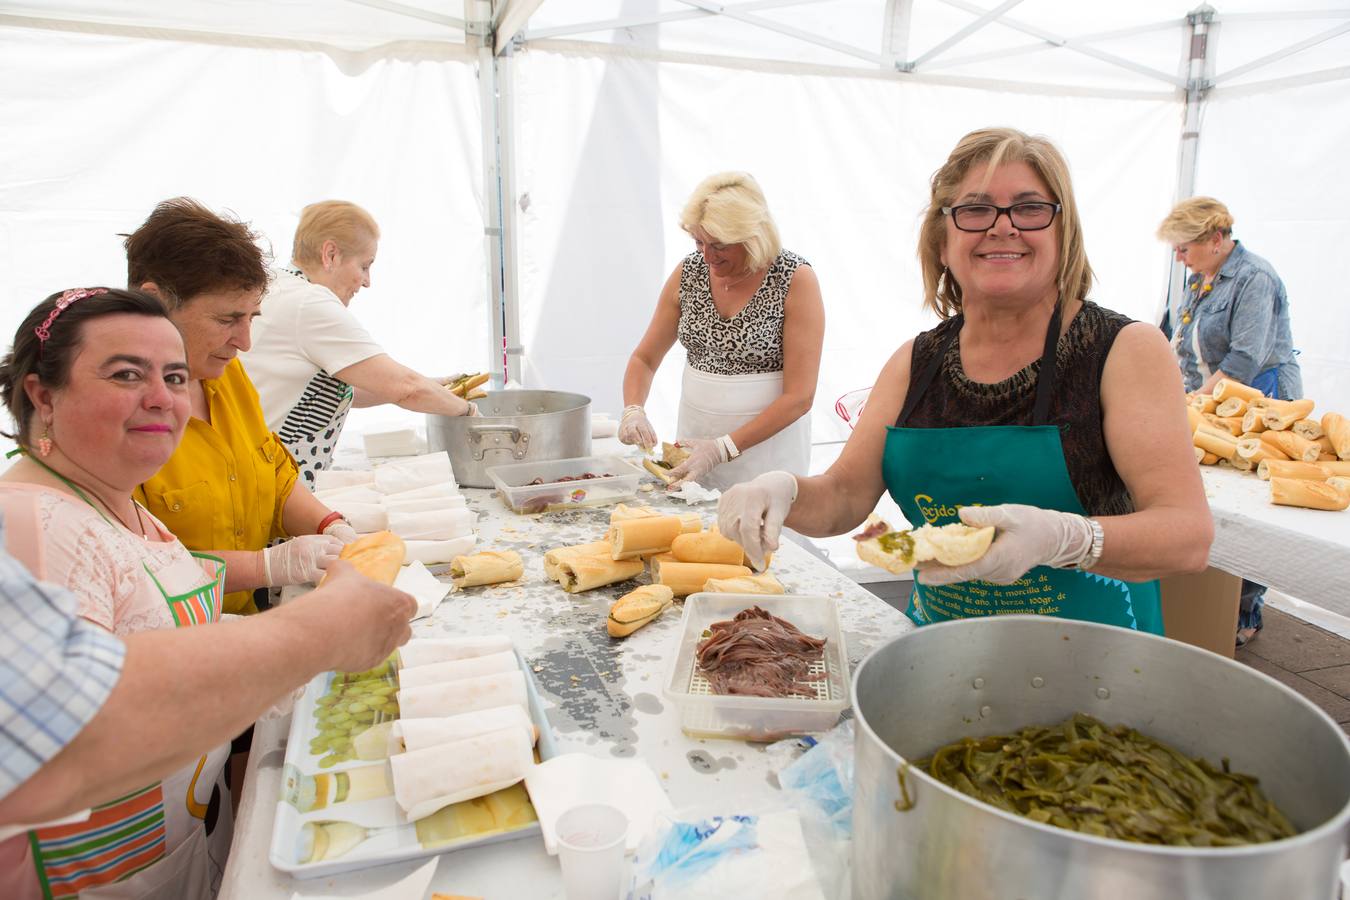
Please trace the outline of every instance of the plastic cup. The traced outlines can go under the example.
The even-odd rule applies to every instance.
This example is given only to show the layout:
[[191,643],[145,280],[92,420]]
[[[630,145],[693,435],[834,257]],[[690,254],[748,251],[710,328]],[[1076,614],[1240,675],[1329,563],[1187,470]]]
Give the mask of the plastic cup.
[[561,866],[566,900],[617,900],[622,887],[628,820],[621,810],[607,804],[584,804],[567,809],[559,818],[556,826],[558,855]]

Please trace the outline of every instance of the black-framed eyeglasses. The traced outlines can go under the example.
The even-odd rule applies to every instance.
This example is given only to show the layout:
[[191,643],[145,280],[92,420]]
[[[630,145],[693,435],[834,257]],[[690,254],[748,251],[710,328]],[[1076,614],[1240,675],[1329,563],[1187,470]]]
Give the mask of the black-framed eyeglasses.
[[999,216],[1007,214],[1014,228],[1025,231],[1041,230],[1050,226],[1062,207],[1059,203],[1029,201],[1002,207],[990,204],[965,204],[949,207],[942,207],[943,214],[951,217],[956,228],[963,231],[974,232],[986,231],[994,226]]

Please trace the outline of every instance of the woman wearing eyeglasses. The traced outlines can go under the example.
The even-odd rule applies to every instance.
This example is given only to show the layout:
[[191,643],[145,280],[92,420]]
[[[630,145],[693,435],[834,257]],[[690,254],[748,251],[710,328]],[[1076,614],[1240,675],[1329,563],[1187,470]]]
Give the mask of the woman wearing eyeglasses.
[[1213,530],[1181,404],[1159,401],[1181,393],[1180,378],[1165,340],[1154,326],[1131,321],[1086,299],[1092,278],[1066,162],[1052,143],[1011,129],[988,129],[966,135],[933,177],[919,244],[926,302],[944,321],[901,346],[881,372],[862,416],[840,458],[825,474],[808,479],[774,471],[724,493],[718,512],[723,533],[742,543],[753,560],[775,548],[783,525],[809,535],[835,535],[854,529],[873,510],[883,490],[889,491],[912,525],[952,523],[997,527],[995,541],[982,558],[966,567],[921,563],[908,613],[917,624],[1010,612],[1049,614],[1162,633],[1158,577],[1204,569]]
[[643,409],[657,368],[677,338],[687,351],[676,436],[690,456],[669,472],[672,488],[686,480],[721,489],[777,468],[804,475],[810,460],[810,410],[814,398],[824,334],[824,314],[818,281],[807,260],[783,248],[760,186],[747,172],[727,172],[708,177],[694,190],[681,215],[681,227],[693,237],[696,248],[677,265],[664,286],[648,330],[629,360],[623,386],[625,407],[619,432],[621,442],[652,448],[658,438]]

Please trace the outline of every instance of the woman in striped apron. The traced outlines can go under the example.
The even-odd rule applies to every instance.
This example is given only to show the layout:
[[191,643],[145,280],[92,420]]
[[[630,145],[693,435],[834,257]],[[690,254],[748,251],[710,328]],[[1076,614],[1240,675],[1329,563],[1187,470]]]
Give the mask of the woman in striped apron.
[[[117,634],[212,623],[221,617],[225,564],[219,557],[191,553],[153,516],[131,498],[134,488],[170,458],[188,420],[188,373],[182,339],[158,300],[138,292],[93,288],[54,294],[29,314],[0,370],[0,391],[17,424],[18,460],[0,479],[0,510],[4,511],[10,550],[42,580],[68,587],[79,599],[80,615]],[[229,849],[230,807],[217,782],[230,748],[226,743],[168,777],[94,809],[87,822],[37,829],[0,847],[0,894],[8,898],[210,898]]]

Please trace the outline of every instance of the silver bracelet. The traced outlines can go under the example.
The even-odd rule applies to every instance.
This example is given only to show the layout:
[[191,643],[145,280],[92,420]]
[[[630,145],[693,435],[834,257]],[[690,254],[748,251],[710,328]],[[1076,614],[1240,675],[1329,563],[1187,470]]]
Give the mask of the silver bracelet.
[[1099,563],[1104,549],[1104,529],[1096,519],[1084,517],[1089,526],[1092,534],[1090,546],[1086,554],[1078,563],[1075,568],[1081,571],[1088,571]]

